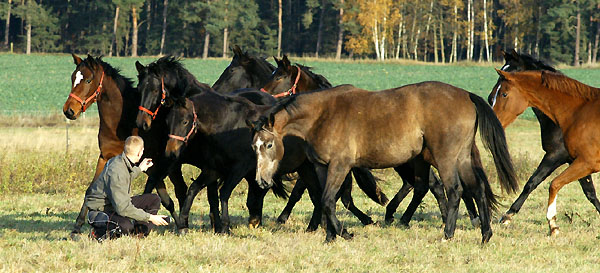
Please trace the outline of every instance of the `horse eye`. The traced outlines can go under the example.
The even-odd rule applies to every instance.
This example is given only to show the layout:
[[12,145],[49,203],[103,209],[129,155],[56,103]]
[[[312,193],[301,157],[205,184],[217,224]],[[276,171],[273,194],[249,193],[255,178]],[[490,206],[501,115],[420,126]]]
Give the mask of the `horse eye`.
[[87,82],[85,83],[90,84],[92,80],[90,79],[89,79],[85,81]]
[[267,149],[273,148],[272,147],[272,143],[270,143],[267,145]]
[[186,120],[182,123],[185,125],[189,124],[190,123]]
[[507,97],[507,93],[502,93],[503,98],[504,97]]

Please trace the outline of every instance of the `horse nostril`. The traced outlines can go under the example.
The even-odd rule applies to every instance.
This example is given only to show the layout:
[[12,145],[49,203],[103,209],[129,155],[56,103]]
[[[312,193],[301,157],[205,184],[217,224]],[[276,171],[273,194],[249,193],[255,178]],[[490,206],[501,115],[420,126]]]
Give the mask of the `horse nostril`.
[[64,113],[67,118],[72,119],[73,119],[74,115],[74,111],[70,108],[68,108]]
[[143,126],[143,130],[146,131],[150,128],[149,127],[148,124],[144,122],[142,128]]

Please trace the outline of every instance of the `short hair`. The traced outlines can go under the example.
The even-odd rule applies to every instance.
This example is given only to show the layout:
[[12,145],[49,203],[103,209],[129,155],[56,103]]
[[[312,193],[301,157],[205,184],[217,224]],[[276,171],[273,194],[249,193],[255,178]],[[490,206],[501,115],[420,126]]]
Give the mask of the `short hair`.
[[135,156],[144,147],[144,142],[142,138],[138,136],[129,136],[125,141],[124,151],[126,155],[131,156]]

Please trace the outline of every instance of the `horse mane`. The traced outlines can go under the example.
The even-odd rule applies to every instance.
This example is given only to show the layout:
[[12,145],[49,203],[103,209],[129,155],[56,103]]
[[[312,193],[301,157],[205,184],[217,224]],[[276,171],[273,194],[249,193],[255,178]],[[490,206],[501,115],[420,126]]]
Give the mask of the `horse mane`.
[[523,53],[518,53],[519,58],[522,62],[524,67],[524,70],[545,70],[553,72],[560,73],[559,71],[545,62],[530,55]]
[[105,75],[111,77],[116,84],[123,96],[130,95],[133,93],[137,93],[137,89],[133,85],[133,81],[129,78],[121,75],[121,70],[112,66],[108,63],[102,60],[103,56],[93,57],[88,55],[88,56],[81,64],[89,67],[93,72],[99,65],[103,68]]
[[582,83],[574,79],[568,77],[561,73],[545,71],[542,71],[540,76],[542,84],[547,88],[567,94],[573,96],[581,98],[585,100],[595,100],[600,98],[600,89]]
[[295,64],[312,79],[316,82],[319,88],[319,89],[330,88],[332,87],[332,84],[323,76],[319,74],[317,74],[311,71],[312,67],[305,66],[297,63]]
[[156,61],[151,63],[147,66],[150,73],[167,78],[174,77],[177,81],[177,87],[175,91],[179,91],[179,93],[172,93],[170,95],[184,97],[187,95],[191,88],[197,88],[202,91],[213,90],[210,86],[204,83],[199,82],[196,77],[192,74],[184,67],[179,58],[170,55],[162,57]]

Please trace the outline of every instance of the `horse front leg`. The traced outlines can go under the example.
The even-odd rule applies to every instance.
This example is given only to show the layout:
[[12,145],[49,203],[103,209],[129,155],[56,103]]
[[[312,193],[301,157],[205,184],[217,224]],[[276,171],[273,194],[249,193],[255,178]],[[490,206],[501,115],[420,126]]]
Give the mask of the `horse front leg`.
[[[189,213],[194,200],[196,196],[202,189],[208,185],[217,183],[217,179],[218,177],[216,173],[208,170],[203,170],[196,180],[190,185],[187,195],[182,203],[180,203],[180,215],[182,227],[178,230],[180,234],[185,234],[189,226]],[[217,205],[217,211],[218,209],[218,203]]]
[[336,196],[339,191],[344,180],[350,170],[350,167],[337,162],[331,162],[329,166],[317,165],[317,173],[324,190],[321,201],[323,209],[323,212],[327,220],[327,231],[326,242],[331,242],[335,240],[337,235],[339,235],[345,239],[350,239],[354,236],[347,232],[342,226],[340,222],[335,215],[336,211]]

